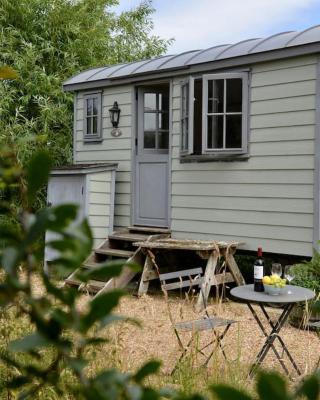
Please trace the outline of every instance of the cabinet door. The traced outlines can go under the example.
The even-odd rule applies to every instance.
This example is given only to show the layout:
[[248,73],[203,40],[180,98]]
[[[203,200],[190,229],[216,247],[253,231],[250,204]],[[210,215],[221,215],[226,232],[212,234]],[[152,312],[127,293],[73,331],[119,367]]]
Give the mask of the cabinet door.
[[[55,206],[68,203],[77,204],[79,207],[77,219],[72,223],[76,223],[84,218],[85,214],[85,175],[61,175],[59,176],[54,176],[50,178],[48,186],[47,201],[48,206]],[[45,252],[45,261],[50,261],[55,257],[55,253],[51,248],[46,247]],[[46,232],[46,242],[55,239],[55,234],[51,232]]]

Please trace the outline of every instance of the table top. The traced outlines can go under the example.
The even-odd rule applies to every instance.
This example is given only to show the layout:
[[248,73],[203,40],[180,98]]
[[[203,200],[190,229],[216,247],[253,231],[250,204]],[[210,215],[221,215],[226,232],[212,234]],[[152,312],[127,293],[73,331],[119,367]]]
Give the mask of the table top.
[[291,285],[286,285],[287,291],[291,291],[291,294],[270,295],[263,292],[255,292],[253,288],[253,284],[248,285],[238,286],[230,290],[230,294],[236,298],[247,301],[251,302],[262,303],[296,303],[305,301],[313,299],[315,297],[315,293],[312,290],[297,286]]
[[152,241],[141,241],[133,243],[134,246],[146,248],[151,249],[156,249],[179,250],[187,250],[208,251],[212,251],[218,248],[220,249],[224,249],[228,247],[237,247],[244,242],[228,242],[209,240],[202,240],[180,239],[166,238],[164,239],[159,239]]

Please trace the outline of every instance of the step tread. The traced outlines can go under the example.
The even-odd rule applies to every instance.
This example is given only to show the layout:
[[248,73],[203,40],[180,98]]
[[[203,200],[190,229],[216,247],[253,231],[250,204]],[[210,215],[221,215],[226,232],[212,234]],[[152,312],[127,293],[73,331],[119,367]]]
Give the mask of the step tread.
[[98,248],[100,249],[96,249],[94,252],[99,255],[106,255],[115,256],[123,258],[127,258],[131,257],[134,253],[133,251],[119,249],[105,248]]
[[159,228],[143,226],[129,226],[128,229],[129,232],[144,232],[154,234],[171,233],[171,230],[166,228]]
[[114,240],[120,240],[134,242],[139,241],[143,241],[147,239],[150,235],[136,234],[128,232],[122,232],[118,231],[120,232],[115,232],[110,235],[109,234],[109,239]]
[[85,285],[81,282],[80,281],[73,278],[69,279],[68,277],[65,281],[66,284],[80,287],[80,290],[82,290],[86,289],[90,292],[94,292],[96,293],[102,289],[103,289],[105,285],[108,282],[93,280],[88,281]]

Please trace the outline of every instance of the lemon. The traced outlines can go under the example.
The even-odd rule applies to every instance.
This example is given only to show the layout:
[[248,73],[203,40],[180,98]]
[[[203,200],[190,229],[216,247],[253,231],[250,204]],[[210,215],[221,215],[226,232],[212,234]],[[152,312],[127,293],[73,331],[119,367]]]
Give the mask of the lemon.
[[264,276],[262,281],[263,281],[264,284],[270,285],[271,283],[271,277],[269,276]]

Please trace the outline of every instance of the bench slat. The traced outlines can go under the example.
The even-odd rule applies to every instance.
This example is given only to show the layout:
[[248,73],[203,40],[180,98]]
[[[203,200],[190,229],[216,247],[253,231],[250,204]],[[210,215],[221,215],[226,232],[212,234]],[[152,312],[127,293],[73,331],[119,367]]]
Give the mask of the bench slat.
[[202,283],[203,281],[203,277],[199,277],[201,278],[191,280],[189,279],[181,281],[166,284],[162,284],[162,288],[165,290],[170,290],[182,288],[187,287],[196,286]]
[[201,267],[197,268],[186,270],[177,271],[163,274],[160,274],[159,277],[161,281],[177,278],[188,276],[190,276],[200,274],[203,272]]

